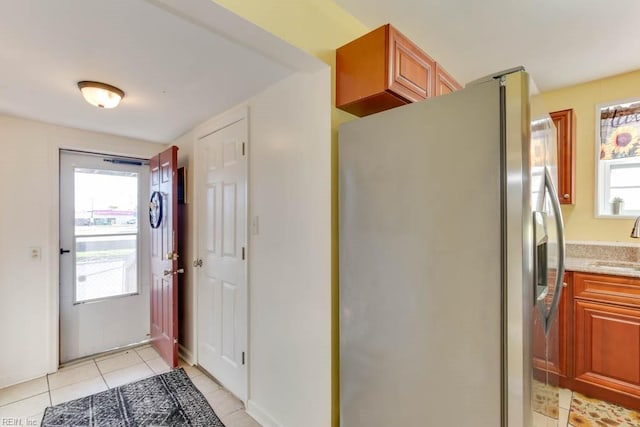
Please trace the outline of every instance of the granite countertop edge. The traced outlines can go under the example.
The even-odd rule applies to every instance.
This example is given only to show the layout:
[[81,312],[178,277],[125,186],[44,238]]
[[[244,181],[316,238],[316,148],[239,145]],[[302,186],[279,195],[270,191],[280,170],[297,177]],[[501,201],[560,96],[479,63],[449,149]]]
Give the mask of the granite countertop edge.
[[629,277],[640,278],[640,263],[637,263],[637,270],[592,265],[603,260],[598,259],[584,258],[576,258],[568,257],[565,261],[565,270],[568,271],[581,272]]

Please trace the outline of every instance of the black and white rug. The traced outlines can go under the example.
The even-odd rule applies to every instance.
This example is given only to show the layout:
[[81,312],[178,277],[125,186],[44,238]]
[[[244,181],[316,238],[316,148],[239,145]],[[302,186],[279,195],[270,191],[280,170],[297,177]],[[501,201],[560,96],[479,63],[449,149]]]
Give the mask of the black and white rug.
[[169,372],[101,392],[93,395],[46,408],[42,423],[42,427],[75,426],[123,427],[146,426],[202,426],[225,427],[202,394],[191,381],[182,368]]

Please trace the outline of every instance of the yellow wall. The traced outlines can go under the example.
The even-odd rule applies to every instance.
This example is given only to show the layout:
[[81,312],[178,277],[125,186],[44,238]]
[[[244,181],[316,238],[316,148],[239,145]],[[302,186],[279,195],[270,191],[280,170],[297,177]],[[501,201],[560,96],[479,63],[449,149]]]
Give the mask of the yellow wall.
[[333,348],[332,369],[332,426],[339,426],[338,337],[338,278],[337,179],[337,130],[340,123],[353,119],[354,117],[333,107],[335,103],[335,49],[368,32],[368,28],[330,0],[213,0],[218,4],[293,45],[317,57],[332,67],[332,203],[332,314],[332,344]]
[[548,92],[541,94],[546,107],[551,111],[573,108],[577,117],[576,140],[576,202],[574,206],[564,205],[563,212],[566,228],[566,236],[569,240],[612,241],[631,242],[638,243],[637,239],[629,238],[634,220],[594,218],[595,176],[595,109],[597,104],[640,96],[640,70],[629,73],[615,76]]

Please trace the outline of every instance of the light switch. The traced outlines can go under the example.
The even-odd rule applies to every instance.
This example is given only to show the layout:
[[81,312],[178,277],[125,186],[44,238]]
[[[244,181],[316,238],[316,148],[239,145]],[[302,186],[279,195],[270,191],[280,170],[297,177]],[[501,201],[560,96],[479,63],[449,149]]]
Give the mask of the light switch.
[[30,247],[29,250],[30,254],[30,258],[35,261],[39,261],[41,258],[41,248],[39,247]]
[[252,235],[258,235],[259,233],[259,217],[257,216],[252,217],[251,230]]

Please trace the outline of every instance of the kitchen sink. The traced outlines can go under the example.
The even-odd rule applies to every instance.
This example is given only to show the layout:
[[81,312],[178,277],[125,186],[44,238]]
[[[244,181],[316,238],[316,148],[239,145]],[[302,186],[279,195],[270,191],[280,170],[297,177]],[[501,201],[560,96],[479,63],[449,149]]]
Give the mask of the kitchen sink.
[[605,268],[610,269],[623,270],[640,271],[640,263],[620,261],[597,261],[590,264],[593,267]]

